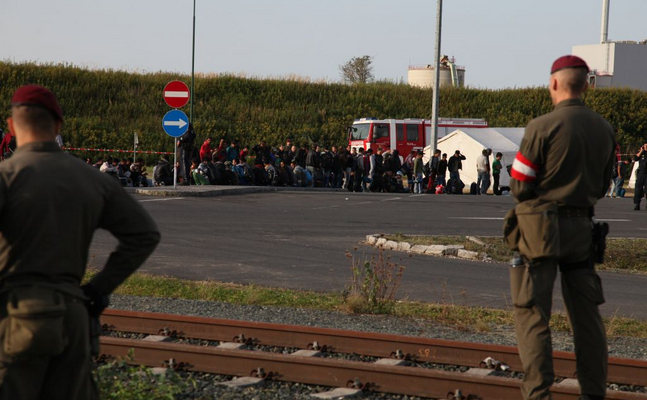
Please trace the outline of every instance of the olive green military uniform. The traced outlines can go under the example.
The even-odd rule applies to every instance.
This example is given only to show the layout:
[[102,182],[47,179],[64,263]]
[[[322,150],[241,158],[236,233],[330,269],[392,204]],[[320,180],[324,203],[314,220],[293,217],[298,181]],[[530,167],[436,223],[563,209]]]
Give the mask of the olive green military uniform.
[[606,388],[607,347],[604,326],[597,307],[604,302],[600,279],[595,271],[591,255],[591,209],[598,199],[604,196],[609,185],[614,156],[615,140],[612,128],[603,118],[589,109],[578,99],[569,99],[559,103],[552,112],[535,119],[528,124],[512,172],[511,189],[520,206],[555,205],[555,231],[550,233],[540,227],[538,236],[550,236],[555,239],[553,249],[556,254],[545,257],[528,257],[520,246],[526,261],[526,265],[510,269],[511,283],[518,345],[525,374],[522,390],[525,399],[550,399],[549,389],[554,380],[549,322],[551,313],[553,285],[559,265],[563,296],[573,330],[577,367],[577,375],[583,395],[604,397]]
[[[135,199],[124,191],[117,180],[85,164],[80,160],[61,151],[55,142],[36,142],[19,146],[12,158],[0,164],[0,332],[2,343],[0,350],[0,399],[46,399],[85,400],[97,397],[92,381],[89,336],[89,319],[80,285],[88,260],[88,252],[95,229],[102,228],[108,230],[119,240],[119,245],[110,256],[104,269],[92,278],[91,285],[102,294],[109,294],[142,264],[155,247],[160,237],[155,223]],[[30,330],[37,333],[30,338]]]

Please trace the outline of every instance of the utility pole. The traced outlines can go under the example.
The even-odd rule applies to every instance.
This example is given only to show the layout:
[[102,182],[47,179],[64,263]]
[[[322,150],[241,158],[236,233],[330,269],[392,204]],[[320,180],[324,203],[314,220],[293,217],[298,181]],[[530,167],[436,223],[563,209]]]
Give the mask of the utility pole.
[[195,12],[196,8],[196,0],[193,0],[193,29],[192,52],[192,65],[191,78],[190,101],[190,111],[189,122],[192,123],[193,121],[194,97],[194,72],[195,50],[195,34],[196,16]]
[[439,84],[441,44],[442,7],[442,0],[437,0],[436,35],[434,73],[433,99],[432,108],[432,144],[433,142],[432,154],[437,148],[438,135],[439,95],[440,89]]

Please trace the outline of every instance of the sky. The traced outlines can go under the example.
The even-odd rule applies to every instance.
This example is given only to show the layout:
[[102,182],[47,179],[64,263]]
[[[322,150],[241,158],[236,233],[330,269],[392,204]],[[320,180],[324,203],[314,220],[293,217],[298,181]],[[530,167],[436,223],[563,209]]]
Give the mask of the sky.
[[[315,81],[338,82],[340,78],[339,66],[356,56],[372,56],[375,79],[406,83],[408,65],[433,63],[437,0],[196,0],[195,72],[205,74],[228,73],[252,77],[303,77]],[[92,69],[116,69],[139,72],[167,71],[189,74],[191,70],[193,0],[0,0],[0,60],[16,62],[67,63]],[[600,39],[602,0],[443,0],[441,53],[455,57],[456,63],[466,67],[465,84],[471,87],[495,89],[546,86],[550,66],[556,57],[570,53],[573,45],[596,44]],[[647,0],[611,0],[609,28],[609,40],[647,40]]]

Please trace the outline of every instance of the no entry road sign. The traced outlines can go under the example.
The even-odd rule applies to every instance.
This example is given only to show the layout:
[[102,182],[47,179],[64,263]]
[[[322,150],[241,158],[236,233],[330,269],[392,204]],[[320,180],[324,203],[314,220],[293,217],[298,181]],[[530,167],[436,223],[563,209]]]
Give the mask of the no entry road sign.
[[169,106],[175,108],[180,108],[187,104],[189,100],[190,96],[189,88],[184,82],[180,81],[171,81],[165,86],[163,94],[164,99]]
[[189,120],[186,114],[179,110],[172,110],[167,112],[163,119],[163,128],[166,133],[170,136],[176,138],[181,136],[188,130],[189,124]]

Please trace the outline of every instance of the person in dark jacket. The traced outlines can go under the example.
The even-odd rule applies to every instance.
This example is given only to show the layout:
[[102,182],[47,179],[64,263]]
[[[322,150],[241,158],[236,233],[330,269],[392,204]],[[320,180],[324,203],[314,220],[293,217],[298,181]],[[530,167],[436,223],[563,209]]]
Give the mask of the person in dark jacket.
[[187,131],[181,136],[177,142],[177,145],[181,150],[180,156],[181,160],[180,176],[182,177],[182,185],[189,185],[190,181],[191,161],[194,156],[195,151],[194,142],[196,138],[196,134],[192,123],[190,123]]
[[453,187],[459,187],[461,182],[460,177],[460,170],[462,170],[462,160],[466,160],[466,157],[460,153],[460,150],[456,150],[454,155],[449,158],[448,164],[448,168],[450,175],[450,180]]
[[442,157],[439,161],[437,170],[436,185],[439,185],[446,186],[446,173],[448,166],[447,154],[443,152]]
[[271,150],[269,146],[267,146],[265,141],[261,141],[261,142],[253,147],[252,150],[255,154],[255,160],[254,165],[264,167],[265,163],[271,161],[271,157],[270,154]]
[[430,176],[427,191],[435,192],[435,188],[438,174],[438,168],[441,156],[441,151],[437,149],[434,152],[434,154],[430,160],[429,163]]
[[364,157],[365,153],[364,149],[360,147],[358,151],[357,155],[355,159],[354,182],[354,192],[363,192],[363,185],[365,185],[364,179],[366,170],[365,169]]

